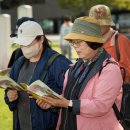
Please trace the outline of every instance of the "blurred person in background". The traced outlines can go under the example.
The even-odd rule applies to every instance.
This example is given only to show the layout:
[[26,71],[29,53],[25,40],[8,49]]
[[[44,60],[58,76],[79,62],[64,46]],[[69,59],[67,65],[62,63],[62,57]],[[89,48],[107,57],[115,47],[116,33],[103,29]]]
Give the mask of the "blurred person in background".
[[66,16],[63,18],[64,22],[61,26],[60,31],[60,44],[61,52],[64,56],[68,56],[69,59],[72,60],[72,49],[69,43],[67,42],[69,41],[64,40],[64,36],[65,36],[69,33],[70,33],[71,30],[73,25],[72,21],[70,16]]
[[[19,26],[23,23],[27,21],[35,21],[35,19],[34,18],[26,17],[21,17],[21,18],[17,20],[15,30],[13,30],[10,36],[11,38],[11,43],[13,47],[13,44],[17,44],[15,43],[14,42],[15,38],[17,37],[17,33]],[[12,54],[8,64],[8,68],[12,67],[13,63],[20,57],[24,55],[23,54],[21,48],[16,48],[18,49],[14,50]]]
[[79,57],[78,61],[66,72],[64,83],[63,94],[63,99],[55,99],[49,96],[44,96],[47,102],[54,107],[59,107],[61,108],[58,122],[57,126],[57,130],[123,130],[123,129],[116,116],[112,107],[115,101],[118,106],[121,102],[121,98],[117,98],[119,97],[122,84],[122,79],[120,69],[117,62],[103,49],[103,40],[101,32],[101,28],[99,24],[98,20],[90,17],[80,17],[75,20],[72,29],[72,31],[64,38],[69,41],[72,46],[73,46]]
[[[89,12],[89,16],[97,19],[98,20],[99,20],[101,27],[101,29],[103,37],[105,44],[104,42],[104,47],[109,54],[119,63],[120,67],[121,67],[125,68],[126,72],[125,79],[125,83],[130,83],[130,40],[125,36],[112,28],[115,25],[112,19],[111,13],[109,7],[105,5],[96,5],[92,7],[91,8]],[[124,71],[122,69],[122,75],[124,75]],[[117,51],[118,49],[118,53]]]
[[[43,32],[42,28],[37,22],[33,21],[26,21],[20,25],[18,29],[17,36],[15,39],[15,43],[19,44],[21,47],[21,51],[22,49],[23,56],[18,59],[13,65],[11,69],[10,77],[18,83],[22,82],[27,84],[28,85],[29,85],[33,82],[39,79],[43,81],[46,84],[53,90],[59,94],[61,94],[63,86],[64,75],[65,71],[69,68],[69,64],[71,64],[71,63],[67,58],[62,55],[59,54],[55,59],[50,66],[48,70],[46,70],[46,68],[48,61],[52,55],[56,54],[57,52],[51,49],[47,39]],[[33,98],[29,98],[29,94],[27,92],[23,91],[18,91],[9,89],[5,91],[5,101],[11,111],[13,111],[13,130],[55,130],[56,125],[58,117],[58,113],[59,113],[58,109],[53,108],[49,105],[44,102],[42,102],[41,107],[42,105],[42,109],[38,106],[35,99]],[[46,77],[42,78],[42,76],[45,71],[47,71]]]

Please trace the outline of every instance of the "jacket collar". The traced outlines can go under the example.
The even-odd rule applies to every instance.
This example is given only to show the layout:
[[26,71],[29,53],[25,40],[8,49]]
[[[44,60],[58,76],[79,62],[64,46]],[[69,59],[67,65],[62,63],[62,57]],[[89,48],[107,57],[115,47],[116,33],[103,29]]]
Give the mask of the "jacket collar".
[[99,57],[97,61],[95,63],[92,69],[91,70],[88,74],[88,75],[84,81],[82,85],[78,96],[80,97],[80,95],[81,95],[89,80],[94,76],[96,76],[94,75],[102,69],[103,63],[106,59],[110,58],[110,56],[104,49],[103,52]]

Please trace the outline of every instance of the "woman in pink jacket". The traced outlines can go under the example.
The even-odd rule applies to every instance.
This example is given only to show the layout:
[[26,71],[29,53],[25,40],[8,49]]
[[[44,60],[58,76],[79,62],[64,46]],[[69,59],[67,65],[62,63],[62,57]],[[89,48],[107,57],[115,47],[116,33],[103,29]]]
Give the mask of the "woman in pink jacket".
[[[120,91],[122,84],[122,79],[120,71],[118,65],[110,55],[102,48],[103,44],[103,41],[101,33],[100,27],[97,20],[93,18],[87,17],[80,17],[75,20],[72,30],[65,38],[66,40],[70,41],[70,42],[76,51],[80,59],[73,65],[71,67],[67,72],[65,76],[64,84],[63,97],[62,99],[58,99],[52,98],[48,96],[42,97],[47,100],[48,103],[54,107],[61,107],[60,115],[57,126],[57,130],[124,130],[118,121],[116,116],[112,107],[114,103],[120,104]],[[38,104],[42,108],[46,107],[40,100]]]

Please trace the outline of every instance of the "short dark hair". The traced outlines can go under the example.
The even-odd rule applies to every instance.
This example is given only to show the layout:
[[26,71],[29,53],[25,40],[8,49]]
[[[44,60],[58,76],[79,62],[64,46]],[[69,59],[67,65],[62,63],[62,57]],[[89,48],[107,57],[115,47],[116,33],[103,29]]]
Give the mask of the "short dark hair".
[[103,46],[103,43],[90,42],[86,42],[87,44],[91,49],[95,50]]
[[71,21],[72,20],[71,16],[67,15],[65,16],[64,16],[63,20],[66,21]]

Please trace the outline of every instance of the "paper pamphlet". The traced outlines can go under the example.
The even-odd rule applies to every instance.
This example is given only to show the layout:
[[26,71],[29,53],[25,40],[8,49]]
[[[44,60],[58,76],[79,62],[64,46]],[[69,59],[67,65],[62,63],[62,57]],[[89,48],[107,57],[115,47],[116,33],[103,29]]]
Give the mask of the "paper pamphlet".
[[42,96],[49,95],[51,97],[61,99],[62,97],[62,96],[58,94],[48,87],[46,84],[39,80],[37,80],[34,82],[29,86],[24,83],[20,83],[25,90],[29,91],[29,92],[33,97],[37,99],[38,97],[38,99],[44,97]]
[[19,91],[21,90],[28,91],[33,97],[37,99],[41,99],[43,96],[48,95],[51,97],[60,99],[63,97],[60,95],[55,92],[44,83],[42,82],[43,81],[37,80],[30,85],[28,87],[28,85],[24,83],[20,83],[20,85],[17,83],[12,79],[6,75],[3,75],[3,71],[1,76],[0,74],[0,88],[7,89],[14,89]]
[[0,74],[0,88],[6,89],[10,89],[21,90],[22,89],[23,91],[23,88],[17,83],[12,79],[6,75],[2,76]]

